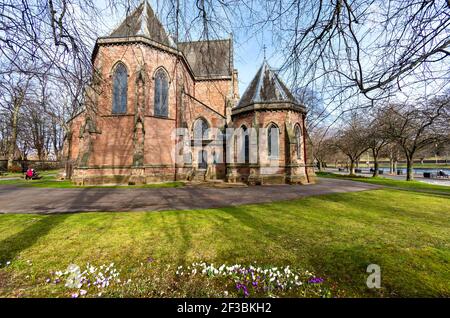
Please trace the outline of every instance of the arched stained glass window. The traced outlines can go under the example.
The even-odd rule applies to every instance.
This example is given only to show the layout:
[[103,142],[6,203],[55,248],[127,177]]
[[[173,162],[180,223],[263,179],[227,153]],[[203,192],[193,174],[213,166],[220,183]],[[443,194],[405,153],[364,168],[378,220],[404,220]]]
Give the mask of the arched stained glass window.
[[120,63],[116,66],[113,76],[113,99],[112,114],[123,114],[127,112],[127,99],[128,77],[127,70],[124,64]]
[[274,158],[278,158],[279,154],[279,129],[275,124],[271,124],[268,128],[268,153],[269,157]]
[[243,139],[243,143],[242,145],[243,149],[242,149],[244,157],[244,161],[245,163],[249,163],[249,133],[246,126],[244,125],[241,127],[242,131]]
[[168,87],[169,89],[168,77],[166,73],[163,69],[159,69],[155,75],[155,81],[154,104],[154,115],[162,117],[168,117]]
[[200,118],[195,121],[193,130],[194,138],[195,139],[200,140],[205,139],[205,141],[208,137],[207,134],[208,126],[207,122],[204,119]]
[[301,159],[301,150],[302,138],[301,129],[299,125],[296,125],[295,130],[296,149],[296,151],[298,160],[299,159]]

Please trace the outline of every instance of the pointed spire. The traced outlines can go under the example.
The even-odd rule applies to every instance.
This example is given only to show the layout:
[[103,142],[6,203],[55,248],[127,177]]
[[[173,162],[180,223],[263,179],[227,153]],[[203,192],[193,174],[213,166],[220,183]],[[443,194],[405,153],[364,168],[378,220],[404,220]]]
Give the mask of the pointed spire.
[[298,102],[276,73],[270,66],[265,57],[262,64],[262,65],[246,90],[243,95],[236,108],[247,106],[251,104],[258,103],[288,102],[298,104]]
[[144,0],[140,4],[111,34],[110,37],[125,37],[142,36],[167,46],[174,47],[174,42],[169,37],[163,26],[155,14],[148,1]]

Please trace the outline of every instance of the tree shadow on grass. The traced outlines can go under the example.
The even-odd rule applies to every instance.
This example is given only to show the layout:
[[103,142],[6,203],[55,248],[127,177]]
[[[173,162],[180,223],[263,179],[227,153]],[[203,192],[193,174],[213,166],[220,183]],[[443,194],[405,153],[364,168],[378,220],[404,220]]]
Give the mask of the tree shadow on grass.
[[[323,277],[327,283],[335,284],[338,289],[346,291],[344,295],[351,296],[357,295],[370,297],[391,296],[441,296],[446,294],[445,289],[436,284],[437,278],[444,279],[445,275],[429,266],[425,269],[420,267],[416,268],[412,265],[420,260],[409,251],[405,252],[402,248],[385,244],[385,240],[368,231],[366,240],[353,240],[346,238],[342,241],[338,232],[345,233],[346,227],[333,229],[335,236],[333,240],[327,240],[322,244],[320,238],[316,241],[311,241],[308,246],[304,246],[298,251],[293,249],[304,242],[298,244],[296,237],[301,239],[301,233],[293,233],[295,227],[283,228],[280,223],[273,223],[264,217],[265,213],[258,215],[258,211],[247,211],[245,207],[235,209],[221,209],[221,211],[231,216],[241,224],[253,230],[248,237],[250,239],[254,238],[253,233],[258,233],[280,251],[280,256],[283,250],[293,256],[286,258],[275,256],[276,259],[270,259],[262,253],[254,253],[261,261],[270,262],[264,265],[290,265],[290,260],[294,262],[293,266],[298,266],[297,261],[307,265],[308,269]],[[369,264],[379,264],[382,271],[382,289],[369,289],[366,285],[366,281],[369,275],[366,271]],[[434,280],[424,281],[425,271],[433,271]],[[225,256],[231,258],[236,257],[246,257],[229,251]],[[363,233],[354,232],[362,239]],[[325,233],[326,228],[322,228],[318,231]],[[299,219],[298,222],[305,222],[305,219]],[[320,197],[326,201],[331,198]],[[427,266],[424,262],[419,266]],[[261,249],[259,242],[256,247]],[[226,233],[232,239],[231,233]],[[436,258],[436,264],[441,261]],[[248,262],[255,261],[248,258]],[[328,225],[324,222],[323,227]],[[364,220],[360,223],[365,224]]]
[[0,242],[0,268],[5,267],[7,261],[11,261],[23,251],[32,246],[41,238],[49,233],[54,228],[63,222],[70,215],[63,215],[47,216],[40,219],[16,234],[9,237]]
[[[264,221],[264,213],[261,213],[261,216],[257,216],[258,212],[254,212],[254,214],[248,212],[244,205],[243,207],[238,207],[218,209],[219,210],[230,216],[244,226],[252,230],[245,235],[248,237],[232,237],[229,233],[221,232],[229,236],[230,240],[243,239],[248,240],[249,244],[252,242],[257,243],[256,246],[263,244],[267,241],[286,251],[292,251],[296,244],[298,243],[293,240],[289,240],[293,237],[289,232],[277,225]],[[236,250],[230,250],[228,255],[222,255],[226,258],[236,256]],[[263,252],[260,256],[264,259],[268,256]],[[248,260],[249,262],[255,260]]]
[[[296,239],[299,233],[293,233],[277,225],[271,224],[262,217],[256,217],[242,208],[238,210],[221,209],[243,225],[251,228],[255,233],[259,233],[265,239],[274,247],[280,250],[275,259],[270,258],[270,254],[265,254],[264,251],[255,254],[258,258],[258,264],[269,266],[287,266],[300,267],[313,272],[325,279],[328,286],[332,283],[337,283],[337,288],[345,287],[345,290],[351,294],[373,296],[380,295],[369,291],[365,285],[365,279],[367,278],[366,267],[372,263],[381,263],[380,258],[365,246],[354,244],[339,246],[339,242],[333,243],[328,243],[323,245],[319,242],[313,243],[309,246],[299,248],[299,243]],[[224,258],[232,258],[237,256],[235,251],[230,250]],[[258,243],[254,245],[260,248],[265,248]],[[251,263],[255,259],[247,259],[246,262]],[[301,223],[305,220],[299,220]]]
[[[59,214],[42,217],[40,219],[16,234],[9,237],[0,242],[0,268],[5,266],[7,261],[11,261],[23,251],[31,247],[41,238],[48,234],[53,229],[65,221],[72,214],[62,213],[64,214]],[[106,194],[106,192],[98,194],[93,193],[88,189],[84,189],[65,203],[66,206],[69,211],[85,204],[89,204],[99,200]]]

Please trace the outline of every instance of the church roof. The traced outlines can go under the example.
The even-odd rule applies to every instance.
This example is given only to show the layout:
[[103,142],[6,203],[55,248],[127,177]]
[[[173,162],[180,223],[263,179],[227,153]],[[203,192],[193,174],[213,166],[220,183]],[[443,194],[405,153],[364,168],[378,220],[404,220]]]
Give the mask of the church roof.
[[147,1],[143,1],[110,35],[109,37],[124,37],[143,36],[164,45],[172,47],[175,45],[174,42],[166,32],[163,26],[155,14],[153,10]]
[[276,73],[269,65],[265,59],[262,65],[241,98],[236,108],[244,107],[252,104],[256,104],[280,102],[286,102],[300,105],[300,104]]
[[186,58],[196,77],[205,78],[227,76],[231,76],[233,70],[232,49],[232,44],[230,39],[224,40],[213,40],[205,41],[183,42],[178,43],[178,48]]
[[144,0],[108,37],[104,38],[106,40],[114,40],[114,38],[125,38],[141,36],[156,42],[172,49],[178,49],[183,55],[196,78],[201,79],[206,79],[228,77],[232,76],[233,65],[232,39],[183,42],[175,43],[173,39],[167,33],[148,2]]

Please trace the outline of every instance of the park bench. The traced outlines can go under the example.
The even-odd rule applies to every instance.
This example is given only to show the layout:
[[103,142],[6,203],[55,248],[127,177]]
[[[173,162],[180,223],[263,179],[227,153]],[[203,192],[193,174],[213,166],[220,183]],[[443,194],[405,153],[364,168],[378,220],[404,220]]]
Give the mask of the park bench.
[[423,175],[424,178],[441,179],[440,178],[448,179],[449,177],[450,176],[444,173],[442,174],[438,172],[437,174],[429,172],[424,172]]
[[355,169],[355,173],[362,173],[362,169]]
[[[384,172],[384,170],[380,169],[378,170],[378,174],[383,174]],[[376,170],[374,168],[370,168],[370,173],[372,173]]]
[[424,172],[423,175],[424,178],[436,178],[437,176],[436,174],[429,172]]

